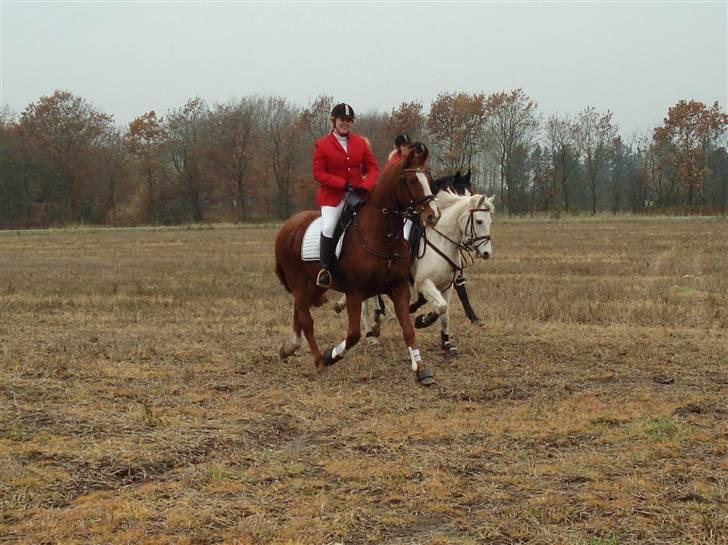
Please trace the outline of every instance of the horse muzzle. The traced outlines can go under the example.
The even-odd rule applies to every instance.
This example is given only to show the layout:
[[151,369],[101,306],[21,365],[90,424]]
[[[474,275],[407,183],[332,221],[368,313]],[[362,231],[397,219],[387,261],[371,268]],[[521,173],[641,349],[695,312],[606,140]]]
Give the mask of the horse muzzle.
[[436,205],[431,201],[428,206],[423,209],[420,215],[421,220],[423,224],[428,227],[434,227],[438,222],[440,218],[440,212]]

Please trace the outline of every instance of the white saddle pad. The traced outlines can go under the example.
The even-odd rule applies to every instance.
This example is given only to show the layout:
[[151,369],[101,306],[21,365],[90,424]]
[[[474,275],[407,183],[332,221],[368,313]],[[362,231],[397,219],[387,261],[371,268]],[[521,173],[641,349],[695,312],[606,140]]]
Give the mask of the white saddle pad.
[[[320,247],[321,225],[322,219],[319,217],[309,225],[304,235],[301,250],[302,261],[320,261]],[[343,245],[343,242],[346,231],[345,231],[339,239],[336,246],[335,253],[337,259],[340,257]]]

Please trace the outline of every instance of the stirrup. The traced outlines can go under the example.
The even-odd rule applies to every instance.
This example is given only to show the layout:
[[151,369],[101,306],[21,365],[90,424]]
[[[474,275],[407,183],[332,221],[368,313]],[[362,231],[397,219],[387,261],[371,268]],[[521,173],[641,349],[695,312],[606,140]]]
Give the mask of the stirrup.
[[317,286],[324,288],[331,288],[331,275],[328,269],[322,268],[319,272],[316,281]]

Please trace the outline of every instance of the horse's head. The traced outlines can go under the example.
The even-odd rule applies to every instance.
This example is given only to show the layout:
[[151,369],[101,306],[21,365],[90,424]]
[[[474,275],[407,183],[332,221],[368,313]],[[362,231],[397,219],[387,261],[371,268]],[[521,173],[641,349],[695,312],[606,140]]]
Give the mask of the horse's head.
[[492,248],[490,232],[492,218],[492,214],[495,210],[494,205],[494,196],[488,197],[484,195],[474,195],[469,198],[470,203],[468,211],[460,217],[460,227],[464,235],[464,239],[463,244],[478,255],[484,259],[488,259],[492,253]]
[[456,173],[453,181],[451,185],[456,194],[464,196],[468,196],[472,195],[471,186],[471,179],[472,171],[469,169],[465,175],[462,175],[459,170]]
[[459,170],[454,174],[452,174],[438,178],[433,181],[433,187],[435,192],[445,191],[462,196],[468,196],[472,195],[471,184],[471,177],[472,173],[470,169],[463,175]]
[[426,147],[420,144],[420,146],[414,146],[412,150],[402,161],[402,167],[398,183],[395,190],[395,197],[399,205],[406,207],[414,208],[416,214],[420,219],[423,225],[433,227],[439,219],[440,212],[435,203],[431,188],[431,174],[424,168],[429,153]]

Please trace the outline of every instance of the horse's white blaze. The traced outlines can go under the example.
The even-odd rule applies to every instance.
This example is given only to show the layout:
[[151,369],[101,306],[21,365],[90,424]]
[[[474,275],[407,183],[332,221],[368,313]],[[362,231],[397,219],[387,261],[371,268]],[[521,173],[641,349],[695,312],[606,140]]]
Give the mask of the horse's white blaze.
[[346,350],[346,342],[345,340],[343,341],[333,348],[332,353],[332,357],[343,357],[344,354]]
[[[426,196],[432,195],[427,177],[424,173],[420,172],[416,172],[416,176],[422,187],[423,191]],[[435,218],[439,219],[440,215],[440,211],[434,201],[430,201],[429,206],[434,214]]]
[[413,349],[410,347],[408,347],[410,357],[411,361],[412,371],[418,371],[418,363],[422,361],[419,349]]

